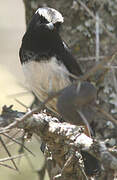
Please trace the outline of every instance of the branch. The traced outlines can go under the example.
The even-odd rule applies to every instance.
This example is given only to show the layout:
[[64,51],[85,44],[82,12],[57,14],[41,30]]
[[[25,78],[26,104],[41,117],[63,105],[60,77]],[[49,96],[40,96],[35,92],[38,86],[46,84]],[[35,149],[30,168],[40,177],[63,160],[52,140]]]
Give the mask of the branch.
[[[66,173],[67,175],[67,179],[69,175],[70,180],[73,175],[73,171],[78,172],[78,168],[81,173],[81,168],[79,154],[81,150],[87,152],[98,159],[100,161],[101,161],[106,170],[117,170],[117,158],[112,155],[108,150],[105,145],[104,142],[97,141],[87,136],[83,133],[83,128],[78,126],[72,125],[68,123],[61,123],[55,118],[50,117],[43,113],[42,114],[38,113],[39,114],[34,114],[30,117],[29,117],[24,120],[21,116],[22,122],[18,121],[15,127],[23,129],[25,129],[30,132],[32,132],[38,135],[47,146],[46,148],[45,155],[47,159],[55,162],[54,165],[55,167],[55,163],[59,170],[55,174],[55,170],[53,173],[53,176],[55,179],[59,177],[59,178],[66,179]],[[7,120],[1,114],[0,120],[0,124],[2,124],[2,120],[3,121]],[[14,111],[11,110],[9,116],[10,117],[8,122],[13,121],[13,118],[11,121],[11,115]],[[21,112],[17,112],[18,114],[22,114]],[[76,177],[73,179],[78,178],[76,173]],[[4,129],[3,127],[1,133]],[[8,131],[8,127],[7,125],[7,129]],[[15,116],[14,119],[15,121]]]

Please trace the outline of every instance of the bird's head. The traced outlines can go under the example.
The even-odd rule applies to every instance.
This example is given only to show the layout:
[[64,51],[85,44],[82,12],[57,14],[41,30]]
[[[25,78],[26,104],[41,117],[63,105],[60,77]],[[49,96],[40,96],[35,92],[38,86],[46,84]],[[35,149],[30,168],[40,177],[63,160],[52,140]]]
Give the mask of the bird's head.
[[22,42],[22,48],[27,50],[35,52],[42,53],[42,54],[46,52],[46,54],[55,47],[56,47],[58,43],[60,46],[61,40],[61,39],[59,35],[59,30],[60,26],[63,22],[63,16],[56,10],[52,8],[44,7],[43,8],[39,8],[35,13],[31,19],[31,20],[27,28],[27,30],[25,34],[24,35]]
[[62,23],[63,23],[64,20],[62,15],[61,14],[61,13],[56,10],[52,8],[44,7],[46,8],[40,8],[36,11],[36,15],[37,13],[39,15],[40,23],[46,23],[49,27],[49,23],[51,28],[51,24],[52,25],[56,27],[57,25],[57,27]]
[[39,26],[44,25],[49,29],[51,30],[55,29],[55,30],[59,31],[59,28],[61,24],[62,24],[64,20],[62,14],[56,10],[52,8],[45,7],[41,8],[37,9],[37,10],[32,18],[31,22],[29,23],[29,27],[34,27],[36,24],[39,28]]

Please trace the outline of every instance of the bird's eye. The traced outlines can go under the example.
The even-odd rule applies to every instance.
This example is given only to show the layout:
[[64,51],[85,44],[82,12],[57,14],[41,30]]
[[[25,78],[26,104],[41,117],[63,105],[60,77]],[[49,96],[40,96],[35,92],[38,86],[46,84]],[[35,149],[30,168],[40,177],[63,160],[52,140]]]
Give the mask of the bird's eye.
[[45,17],[41,16],[39,16],[39,19],[40,23],[46,24],[49,23]]

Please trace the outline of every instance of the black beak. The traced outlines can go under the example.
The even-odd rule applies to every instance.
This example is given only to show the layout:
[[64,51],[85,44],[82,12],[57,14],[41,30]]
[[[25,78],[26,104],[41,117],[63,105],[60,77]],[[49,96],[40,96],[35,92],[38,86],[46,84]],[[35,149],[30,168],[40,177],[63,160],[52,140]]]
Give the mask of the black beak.
[[53,23],[49,22],[51,23],[46,24],[49,29],[52,30],[54,29],[54,27]]

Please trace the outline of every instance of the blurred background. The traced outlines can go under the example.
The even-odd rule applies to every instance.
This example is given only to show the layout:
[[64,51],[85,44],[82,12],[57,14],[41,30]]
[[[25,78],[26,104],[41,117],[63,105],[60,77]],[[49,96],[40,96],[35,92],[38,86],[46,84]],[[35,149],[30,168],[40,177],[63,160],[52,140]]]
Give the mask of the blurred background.
[[10,105],[13,104],[15,109],[25,110],[23,106],[20,105],[13,99],[18,98],[22,101],[24,101],[24,105],[26,103],[27,107],[32,101],[32,96],[27,93],[25,95],[21,96],[19,95],[27,91],[24,87],[24,82],[25,82],[19,59],[19,50],[21,42],[22,37],[25,31],[25,17],[23,1],[21,0],[15,1],[17,0],[12,0],[12,4],[10,0],[4,0],[6,1],[1,1],[0,12],[0,63],[0,110],[4,104]]
[[[13,109],[16,109],[22,111],[26,111],[26,109],[18,103],[16,102],[15,98],[16,98],[29,107],[33,99],[33,96],[29,93],[24,93],[28,91],[24,88],[24,82],[25,82],[19,59],[19,50],[21,42],[22,37],[25,31],[25,18],[24,5],[22,0],[17,0],[19,1],[13,0],[4,0],[6,1],[1,1],[0,10],[0,111],[2,110],[2,106],[5,105],[9,105],[14,104]],[[32,150],[36,157],[32,157],[32,155],[29,155],[29,160],[30,158],[31,162],[30,164],[27,160],[27,158],[23,158],[15,160],[18,164],[17,164],[20,171],[20,173],[17,172],[9,169],[5,167],[0,166],[0,179],[7,180],[14,180],[12,179],[18,180],[22,179],[22,180],[27,178],[30,180],[37,180],[38,178],[36,172],[36,170],[42,166],[43,160],[43,155],[40,151],[40,146],[38,141],[34,138],[31,141],[26,143],[27,147]],[[10,151],[12,155],[14,155],[18,154],[19,147],[18,145],[7,142],[8,146],[8,148]],[[0,144],[0,159],[8,156],[5,152],[5,151]]]

